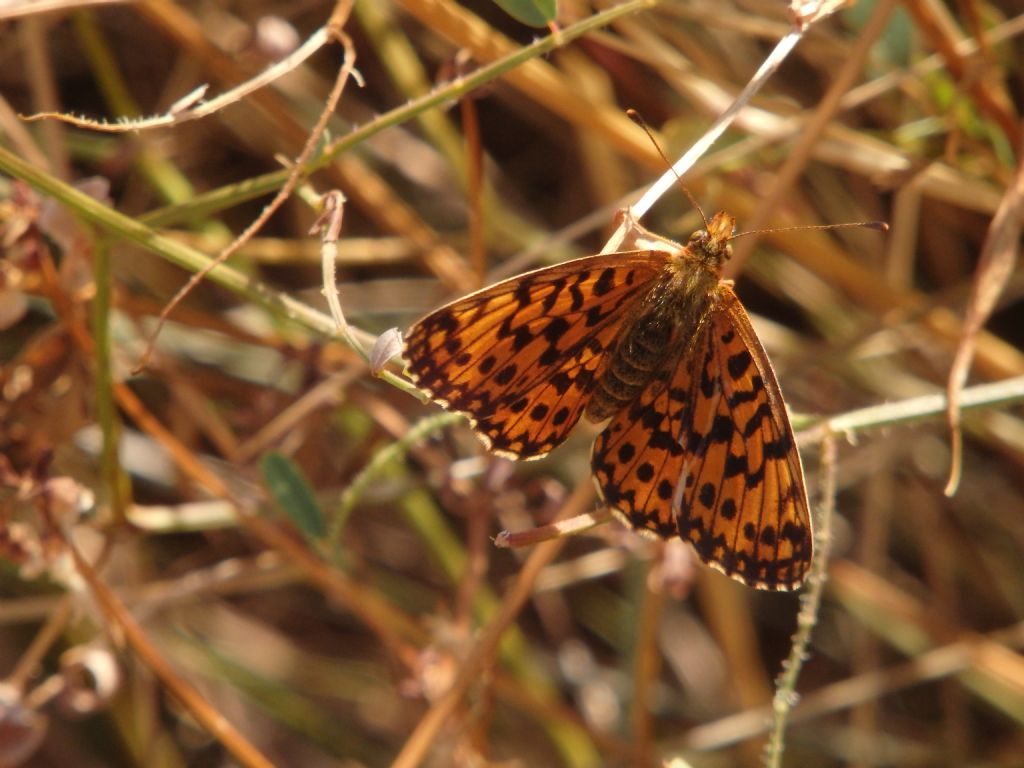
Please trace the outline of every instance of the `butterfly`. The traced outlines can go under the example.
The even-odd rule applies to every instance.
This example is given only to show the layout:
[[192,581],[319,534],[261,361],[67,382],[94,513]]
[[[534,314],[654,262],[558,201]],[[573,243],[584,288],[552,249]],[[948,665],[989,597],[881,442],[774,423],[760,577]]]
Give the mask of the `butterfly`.
[[641,533],[688,541],[704,563],[750,586],[770,590],[796,589],[804,580],[812,558],[811,520],[800,459],[776,376],[731,282],[721,279],[723,265],[730,258],[735,219],[719,211],[682,246],[639,228],[641,249],[590,256],[528,272],[458,299],[418,320],[407,333],[403,355],[413,382],[447,410],[463,413],[491,452],[514,459],[538,459],[563,442],[582,415],[595,424],[610,420],[594,441],[590,463],[601,499],[621,521]]

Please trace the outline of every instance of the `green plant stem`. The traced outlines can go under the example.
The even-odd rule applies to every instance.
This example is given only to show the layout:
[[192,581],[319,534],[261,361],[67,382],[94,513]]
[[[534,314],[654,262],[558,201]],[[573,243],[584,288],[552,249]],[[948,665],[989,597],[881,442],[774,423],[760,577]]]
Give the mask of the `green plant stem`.
[[408,430],[402,438],[391,443],[377,452],[361,471],[357,474],[342,493],[325,540],[326,546],[332,551],[336,552],[346,523],[351,512],[362,495],[371,484],[379,479],[383,471],[395,461],[404,456],[415,444],[447,426],[463,421],[465,417],[459,413],[442,412],[425,418]]
[[[823,419],[807,431],[806,437],[812,442],[822,441],[829,435],[838,435],[863,431],[869,429],[928,420],[937,416],[945,416],[947,401],[945,393],[936,393],[859,409]],[[973,386],[963,390],[959,404],[961,410],[969,410],[995,407],[1024,401],[1024,375],[991,383]]]
[[836,448],[834,438],[828,438],[822,448],[821,466],[822,480],[822,500],[817,518],[814,535],[815,554],[805,591],[800,596],[801,607],[797,619],[797,630],[793,637],[789,655],[783,663],[783,670],[778,679],[772,707],[773,711],[773,726],[765,751],[764,765],[768,768],[779,768],[784,751],[784,734],[790,712],[798,700],[796,684],[804,662],[807,658],[811,634],[817,623],[821,599],[827,578],[827,571],[831,542],[831,524],[835,504],[836,482]]
[[92,331],[94,340],[95,370],[95,396],[96,418],[102,432],[102,444],[100,458],[101,475],[107,502],[116,522],[124,522],[130,504],[131,494],[128,476],[121,469],[119,458],[120,425],[115,404],[112,347],[110,332],[111,289],[113,281],[110,268],[110,247],[105,238],[99,238],[95,247],[93,261],[93,271],[95,294],[92,304]]

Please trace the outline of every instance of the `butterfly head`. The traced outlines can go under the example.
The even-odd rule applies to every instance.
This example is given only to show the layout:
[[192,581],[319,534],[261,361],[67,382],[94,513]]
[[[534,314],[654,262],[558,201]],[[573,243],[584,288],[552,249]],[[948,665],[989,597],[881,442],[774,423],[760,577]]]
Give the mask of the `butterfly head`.
[[706,222],[706,228],[694,232],[689,239],[688,246],[700,259],[716,270],[721,268],[723,264],[731,258],[732,252],[730,241],[735,230],[735,218],[724,211],[718,211]]

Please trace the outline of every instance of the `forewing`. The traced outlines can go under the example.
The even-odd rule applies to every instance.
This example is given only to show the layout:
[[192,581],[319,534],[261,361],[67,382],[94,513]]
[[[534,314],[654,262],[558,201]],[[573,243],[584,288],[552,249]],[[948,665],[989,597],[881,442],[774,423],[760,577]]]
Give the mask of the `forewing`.
[[720,284],[718,303],[694,342],[661,379],[650,384],[636,402],[616,416],[596,441],[591,465],[604,500],[633,526],[666,537],[674,532],[691,542],[703,561],[730,576],[760,589],[793,589],[801,584],[810,565],[812,549],[811,523],[799,457],[775,376],[746,314],[730,288]]
[[419,387],[447,409],[467,414],[475,430],[493,452],[515,458],[539,458],[563,441],[580,417],[608,350],[630,305],[644,295],[645,288],[657,277],[668,255],[659,251],[641,251],[593,256],[534,271],[497,284],[456,301],[424,317],[409,330],[404,352],[409,374]]

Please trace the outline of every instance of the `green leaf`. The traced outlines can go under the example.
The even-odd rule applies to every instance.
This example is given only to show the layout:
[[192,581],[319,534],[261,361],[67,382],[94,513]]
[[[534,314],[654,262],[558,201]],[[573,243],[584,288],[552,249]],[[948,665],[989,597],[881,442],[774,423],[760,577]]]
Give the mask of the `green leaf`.
[[557,0],[492,0],[507,13],[522,23],[534,27],[544,27],[555,20]]
[[317,540],[322,539],[326,531],[326,527],[323,512],[308,481],[300,469],[291,459],[277,452],[271,452],[264,455],[261,460],[261,471],[268,490],[273,500],[307,537]]

